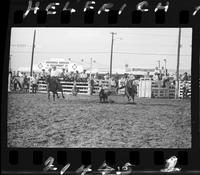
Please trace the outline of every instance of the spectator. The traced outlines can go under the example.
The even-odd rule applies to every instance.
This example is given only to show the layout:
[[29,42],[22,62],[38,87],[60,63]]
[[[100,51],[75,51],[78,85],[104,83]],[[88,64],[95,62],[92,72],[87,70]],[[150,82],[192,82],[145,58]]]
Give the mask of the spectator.
[[24,80],[24,85],[23,86],[25,90],[25,92],[28,92],[29,88],[29,80],[27,76],[28,75],[25,75]]
[[183,98],[187,98],[186,99],[188,98],[188,93],[190,88],[188,83],[184,82],[183,87]]
[[93,95],[94,85],[95,81],[94,83],[94,77],[92,76],[90,80],[90,95]]
[[97,71],[94,76],[95,81],[96,80],[100,79],[99,73]]
[[[165,88],[167,86],[169,86],[170,82],[169,76],[168,78],[165,74],[162,78],[162,87]],[[167,84],[167,82],[168,82],[168,83]]]
[[110,77],[108,72],[104,77],[104,80],[109,80],[109,76]]
[[78,69],[73,75],[73,79],[74,81],[78,81],[79,79],[79,74]]
[[148,71],[147,74],[143,77],[146,78],[148,78],[146,79],[150,78],[150,73]]
[[74,73],[72,72],[70,72],[69,75],[69,81],[73,81],[74,77]]
[[47,74],[45,71],[45,69],[42,69],[41,79],[45,80],[44,79],[46,78]]
[[115,75],[115,87],[118,87],[119,81],[120,77],[119,79],[119,76],[117,72]]
[[113,77],[111,77],[111,87],[116,87],[116,85],[115,78]]
[[160,73],[158,67],[155,67],[155,69],[154,74],[157,75]]
[[88,77],[87,72],[86,74],[86,70],[85,70],[81,73],[80,78],[84,81],[86,81]]
[[21,90],[21,85],[18,80],[17,77],[13,77],[13,78],[12,82],[14,87],[14,91],[17,91],[18,86]]
[[30,80],[32,87],[32,93],[36,93],[37,91],[37,87],[38,79],[36,74],[34,74],[31,78],[31,82]]
[[185,72],[182,79],[184,81],[189,81],[189,78],[187,72]]
[[60,74],[60,78],[66,79],[65,78],[66,76],[65,69],[62,69],[62,73]]
[[166,75],[166,71],[164,67],[162,67],[160,71],[161,75],[161,80],[163,76]]
[[160,79],[160,69],[159,71],[158,67],[156,67],[154,73],[154,78],[153,79],[157,81]]
[[47,74],[47,75],[51,76],[51,70],[53,69],[49,68]]

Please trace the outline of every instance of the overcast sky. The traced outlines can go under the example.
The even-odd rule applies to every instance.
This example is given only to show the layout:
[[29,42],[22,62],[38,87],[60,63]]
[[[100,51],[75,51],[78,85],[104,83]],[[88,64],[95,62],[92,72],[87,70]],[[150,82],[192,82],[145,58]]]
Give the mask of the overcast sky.
[[[37,65],[46,60],[54,58],[59,59],[64,59],[68,60],[70,58],[75,63],[79,64],[83,58],[84,62],[84,66],[89,67],[90,59],[91,58],[96,61],[93,65],[94,68],[109,70],[111,45],[111,31],[116,33],[114,42],[113,65],[113,71],[125,70],[125,64],[129,64],[129,67],[138,68],[155,68],[158,64],[157,60],[161,60],[161,66],[164,66],[163,58],[167,60],[167,69],[176,69],[177,57],[178,35],[178,28],[12,28],[11,33],[11,45],[10,50],[11,60],[11,67],[14,71],[21,67],[30,67],[31,61],[32,44],[33,40],[34,29],[36,29],[36,45],[34,57],[34,64]],[[180,69],[184,69],[191,70],[191,62],[192,28],[182,28],[181,41]]]

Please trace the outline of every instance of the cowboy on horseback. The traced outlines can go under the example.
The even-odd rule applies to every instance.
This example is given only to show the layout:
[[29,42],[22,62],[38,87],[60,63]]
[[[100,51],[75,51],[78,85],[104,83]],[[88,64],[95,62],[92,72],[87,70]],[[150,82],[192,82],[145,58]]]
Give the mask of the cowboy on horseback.
[[65,98],[63,93],[62,86],[60,83],[59,78],[58,80],[59,73],[56,69],[56,65],[55,67],[54,65],[52,71],[50,68],[49,71],[49,75],[47,75],[46,79],[47,83],[47,87],[48,97],[50,101],[50,91],[53,92],[53,98],[55,101],[55,93],[57,96],[58,99],[59,97],[57,91],[60,91],[62,95],[63,98]]
[[59,84],[60,83],[58,78],[59,74],[59,73],[56,68],[56,66],[53,66],[53,68],[50,73],[50,75],[53,81],[55,81],[57,84],[58,86]]
[[135,76],[133,75],[129,75],[129,77],[128,75],[126,79],[125,77],[125,92],[128,98],[128,101],[132,100],[129,98],[131,97],[134,102],[134,95],[137,91],[135,82],[134,79],[135,81]]
[[134,79],[135,81],[135,77],[134,75],[130,75],[124,74],[124,76],[123,85],[121,87],[117,87],[117,92],[120,88],[121,89],[125,88],[125,95],[127,96],[128,100],[129,101],[130,101],[132,97],[133,102],[134,101],[134,97],[137,92],[137,84],[136,86]]

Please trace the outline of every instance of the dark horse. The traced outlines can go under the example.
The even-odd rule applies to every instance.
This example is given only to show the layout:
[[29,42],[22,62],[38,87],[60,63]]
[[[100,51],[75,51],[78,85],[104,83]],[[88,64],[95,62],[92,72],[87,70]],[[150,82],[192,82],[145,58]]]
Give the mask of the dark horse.
[[48,97],[49,101],[50,99],[50,92],[54,93],[53,94],[53,99],[55,102],[55,93],[57,96],[58,99],[59,97],[57,92],[59,92],[57,91],[61,92],[63,98],[65,98],[63,92],[62,86],[59,81],[56,80],[56,78],[52,78],[48,75],[46,78],[47,87]]
[[134,100],[135,94],[137,94],[137,86],[132,82],[135,80],[127,80],[126,84],[124,85],[126,86],[119,87],[121,88],[117,87],[117,92],[118,90],[118,89],[122,89],[125,88],[125,94],[127,97],[129,102],[130,101],[132,97],[133,102]]

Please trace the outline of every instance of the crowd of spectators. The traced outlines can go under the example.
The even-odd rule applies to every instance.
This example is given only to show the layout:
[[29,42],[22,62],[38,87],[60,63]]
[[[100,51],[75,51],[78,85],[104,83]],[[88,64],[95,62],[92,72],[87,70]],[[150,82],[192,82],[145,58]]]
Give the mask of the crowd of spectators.
[[[91,75],[84,70],[81,72],[76,71],[74,72],[69,72],[68,69],[62,69],[62,71],[58,71],[54,68],[55,69],[51,69],[47,70],[43,69],[41,70],[43,71],[35,73],[34,71],[32,76],[30,76],[25,73],[19,72],[10,72],[11,80],[11,91],[24,90],[25,92],[29,92],[30,86],[32,87],[32,93],[36,93],[38,89],[38,84],[39,80],[45,80],[48,75],[50,76],[55,75],[60,79],[61,80],[72,82],[89,82],[91,89],[91,95],[93,94],[94,86],[97,85],[102,86],[102,84],[106,81],[110,80],[111,84],[111,87],[118,87],[123,86],[126,79],[129,78],[133,79],[137,82],[139,82],[139,78],[133,75],[129,74],[122,74],[114,73],[116,74],[112,74],[111,78],[109,73],[103,74],[96,73]],[[163,67],[160,69],[156,67],[153,75],[148,72],[146,74],[143,78],[148,78],[154,81],[158,81],[162,82],[162,87],[166,87],[170,85],[175,85],[176,81],[176,75],[174,74],[169,74],[167,70]],[[179,80],[185,82],[184,85],[187,90],[188,85],[189,84],[185,83],[191,80],[191,76],[186,72],[184,74],[180,74]],[[56,71],[58,72],[55,74],[55,70]]]

